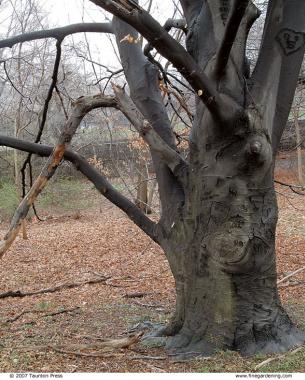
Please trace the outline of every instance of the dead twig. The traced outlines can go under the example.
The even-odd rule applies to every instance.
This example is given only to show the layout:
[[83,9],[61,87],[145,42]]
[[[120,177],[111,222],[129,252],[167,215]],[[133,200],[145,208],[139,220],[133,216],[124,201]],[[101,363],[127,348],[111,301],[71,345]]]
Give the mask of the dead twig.
[[4,293],[0,293],[0,299],[11,297],[18,297],[22,298],[23,297],[30,296],[47,293],[52,293],[63,290],[78,287],[89,284],[95,284],[105,282],[111,277],[106,277],[95,279],[91,279],[86,281],[70,283],[66,283],[55,286],[50,288],[42,289],[41,290],[25,292],[20,290],[13,291],[9,291]]
[[301,346],[292,351],[286,352],[288,353],[280,355],[270,358],[269,358],[263,361],[257,365],[256,365],[254,369],[255,371],[263,367],[272,362],[277,360],[281,360],[285,358],[286,356],[295,354],[296,353],[305,348],[303,347],[305,346]]
[[151,369],[155,372],[166,373],[166,371],[165,370],[161,368],[150,364],[145,362],[145,365]]
[[58,311],[45,314],[41,317],[44,317],[53,316],[66,313],[72,312],[81,308],[78,306],[73,308],[67,309],[63,309]]
[[5,320],[4,323],[12,323],[16,321],[24,315],[29,313],[36,312],[33,310],[25,310],[23,311],[15,316],[15,317]]
[[[25,310],[18,314],[14,317],[10,319],[5,320],[4,323],[12,323],[16,321],[26,314],[40,314],[44,312],[41,310]],[[57,311],[49,313],[43,314],[42,317],[53,316],[60,314],[67,313],[74,311],[81,308],[79,306],[69,309],[64,309]]]
[[78,356],[89,357],[94,357],[107,358],[120,356],[123,354],[117,354],[111,353],[113,354],[99,353],[88,353],[77,351],[73,351],[65,350],[55,347],[51,346],[47,347],[54,351],[61,354]]
[[295,271],[289,274],[281,279],[277,281],[277,284],[279,284],[285,281],[295,275],[305,270],[305,266],[302,267]]
[[166,356],[146,356],[139,355],[135,356],[126,358],[129,360],[156,360],[160,361],[168,359]]
[[299,286],[303,285],[305,282],[305,281],[298,281],[296,282],[289,282],[286,284],[280,284],[279,287],[280,288],[292,287]]
[[[70,345],[69,347],[65,348],[53,346],[46,347],[54,351],[62,354],[79,356],[92,357],[102,357],[106,358],[109,357],[120,356],[120,354],[105,354],[110,350],[116,350],[127,349],[131,346],[139,342],[144,332],[140,332],[135,335],[123,338],[117,339],[107,339],[103,342],[93,345],[80,345],[74,346]],[[88,349],[102,349],[102,352],[95,352],[91,353],[79,351]]]
[[141,298],[147,295],[149,295],[149,293],[145,292],[136,292],[134,293],[128,293],[123,296],[123,298]]
[[156,311],[164,311],[165,309],[166,308],[162,305],[161,304],[157,305],[143,303],[135,300],[133,300],[133,303],[143,307],[150,308],[155,308]]

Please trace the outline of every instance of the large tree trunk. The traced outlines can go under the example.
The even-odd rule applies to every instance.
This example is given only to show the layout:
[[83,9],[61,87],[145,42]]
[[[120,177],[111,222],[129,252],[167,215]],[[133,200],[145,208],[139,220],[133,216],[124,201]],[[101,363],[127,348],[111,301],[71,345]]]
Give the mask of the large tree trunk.
[[301,333],[295,328],[281,305],[276,285],[275,233],[278,213],[275,193],[273,185],[273,164],[271,147],[265,136],[257,134],[230,138],[225,141],[208,144],[208,151],[193,160],[193,168],[190,172],[189,184],[186,194],[186,202],[180,220],[175,220],[162,244],[167,255],[176,283],[177,299],[175,315],[170,325],[165,328],[162,334],[174,336],[167,342],[170,349],[183,352],[199,352],[210,355],[217,349],[235,349],[246,355],[258,353],[282,352],[305,341],[305,334]]

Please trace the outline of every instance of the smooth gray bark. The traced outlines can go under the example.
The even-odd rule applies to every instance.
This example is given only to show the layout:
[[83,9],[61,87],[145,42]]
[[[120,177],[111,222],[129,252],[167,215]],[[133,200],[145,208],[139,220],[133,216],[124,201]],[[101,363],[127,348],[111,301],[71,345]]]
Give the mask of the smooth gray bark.
[[[250,77],[245,52],[245,48],[249,30],[259,13],[251,1],[237,0],[180,0],[187,23],[186,49],[171,37],[166,30],[133,0],[90,0],[115,16],[111,27],[116,39],[131,98],[145,120],[153,131],[150,148],[156,172],[163,214],[157,226],[152,225],[132,208],[131,218],[163,248],[176,282],[176,310],[170,324],[158,333],[169,336],[168,347],[173,352],[200,352],[204,355],[211,355],[215,350],[229,348],[245,354],[282,352],[305,342],[305,334],[296,329],[283,308],[277,291],[276,274],[275,235],[278,214],[273,177],[274,161],[282,131],[287,120],[305,50],[305,0],[270,0],[259,56],[254,72]],[[196,113],[191,133],[188,162],[184,163],[176,149],[174,135],[158,86],[158,69],[143,53],[140,45],[121,42],[128,33],[136,38],[138,32],[186,78],[196,95]],[[131,207],[115,195],[109,198],[127,212]],[[95,181],[95,174],[89,178]],[[90,165],[86,170],[91,173]]]

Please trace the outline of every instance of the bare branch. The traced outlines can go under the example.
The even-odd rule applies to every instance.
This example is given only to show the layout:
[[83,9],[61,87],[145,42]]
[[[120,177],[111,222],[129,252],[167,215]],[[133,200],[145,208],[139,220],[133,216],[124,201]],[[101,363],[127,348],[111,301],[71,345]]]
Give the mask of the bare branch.
[[277,284],[279,284],[285,281],[299,273],[305,270],[305,266],[302,267],[296,270],[289,274],[277,281]]
[[[92,279],[84,281],[78,282],[69,283],[65,283],[48,288],[38,290],[30,291],[24,291],[20,290],[10,291],[12,290],[2,293],[0,293],[0,299],[9,298],[9,297],[16,298],[20,298],[41,294],[49,293],[53,293],[59,291],[73,288],[78,287],[89,284],[95,284],[103,282],[105,283],[110,277],[106,276],[102,277],[100,277],[96,279]],[[9,322],[13,322],[16,318],[15,316],[14,320],[10,320]],[[24,313],[19,315],[19,317],[23,315]]]
[[[220,120],[225,120],[227,116],[227,106],[222,98],[216,90],[215,85],[201,69],[192,57],[175,39],[171,37],[159,23],[147,12],[129,0],[116,2],[111,0],[89,0],[118,17],[132,26],[147,39],[156,50],[173,64],[176,68],[188,81],[206,106],[213,115]],[[225,113],[221,111],[225,109]]]
[[175,19],[171,18],[167,20],[164,25],[164,29],[167,31],[169,31],[173,28],[180,29],[184,31],[186,34],[187,30],[187,24],[186,19]]
[[237,34],[239,27],[244,15],[249,2],[249,0],[235,0],[230,13],[229,18],[226,24],[224,35],[216,55],[215,74],[217,79],[221,78],[227,65],[230,56],[231,50]]
[[143,118],[130,98],[125,92],[123,88],[120,87],[113,84],[113,89],[118,103],[118,107],[122,112],[134,126],[142,137],[147,143],[152,151],[157,153],[161,159],[165,162],[175,175],[178,168],[187,166],[187,164],[180,155],[165,142],[157,133],[149,123],[148,121]]
[[115,106],[115,102],[113,98],[99,95],[95,96],[81,97],[75,103],[71,115],[67,121],[65,126],[52,153],[27,195],[25,196],[16,210],[11,222],[9,229],[2,242],[0,240],[0,259],[14,241],[20,230],[23,222],[30,208],[47,183],[54,174],[64,155],[64,153],[84,116],[93,109],[105,106]]
[[[52,76],[52,80],[45,100],[42,112],[41,120],[39,119],[39,127],[37,135],[34,142],[37,143],[40,141],[44,128],[46,122],[49,104],[52,98],[53,91],[56,86],[58,76],[58,72],[61,58],[61,44],[62,40],[57,40],[56,45],[56,55],[53,70]],[[30,153],[25,160],[21,169],[22,179],[22,196],[24,197],[26,192],[26,188],[25,179],[26,175],[25,174],[27,165],[29,165],[30,173],[30,178],[32,178],[31,155]],[[30,185],[32,186],[32,180]]]
[[[141,229],[156,242],[158,243],[157,225],[152,221],[131,201],[116,190],[98,170],[88,163],[85,158],[78,154],[67,149],[64,153],[64,159],[69,161],[85,176],[93,183],[98,191],[111,202],[125,212],[130,219]],[[52,155],[53,148],[48,146],[27,142],[21,140],[0,135],[0,145],[9,147],[28,152],[45,157]]]
[[[289,187],[290,189],[290,190],[299,195],[305,196],[305,192],[299,192],[301,191],[305,191],[305,186],[290,184],[288,184],[278,180],[274,180],[274,182],[286,187]],[[297,189],[300,189],[300,191],[295,190]]]
[[26,33],[21,34],[16,36],[1,40],[0,43],[0,49],[3,48],[8,47],[10,48],[16,44],[19,43],[35,40],[49,38],[54,38],[58,40],[62,40],[67,36],[72,34],[84,32],[105,33],[112,33],[112,27],[111,23],[76,23],[78,24],[73,24],[63,27]]

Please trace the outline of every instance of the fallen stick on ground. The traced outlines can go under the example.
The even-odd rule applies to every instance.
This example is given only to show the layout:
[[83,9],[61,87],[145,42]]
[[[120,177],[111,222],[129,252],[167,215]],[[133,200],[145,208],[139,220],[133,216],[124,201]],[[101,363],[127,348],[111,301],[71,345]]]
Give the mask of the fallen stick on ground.
[[[120,350],[129,349],[133,345],[139,342],[141,338],[144,333],[140,332],[136,334],[125,338],[113,339],[105,338],[105,342],[102,342],[98,344],[88,345],[84,344],[80,345],[73,344],[68,346],[55,346],[51,345],[39,346],[18,346],[14,348],[24,350],[37,350],[41,351],[46,350],[52,350],[59,353],[63,354],[80,356],[93,357],[107,357],[120,356],[120,353],[109,353],[109,350]],[[82,352],[82,350],[101,350],[101,352]]]
[[159,372],[164,373],[168,372],[163,369],[159,367],[153,365],[149,363],[145,362],[145,365],[149,368],[153,370],[153,371],[158,373]]
[[66,347],[61,347],[60,349],[66,350],[66,349],[70,351],[70,350],[74,349],[74,350],[97,349],[127,349],[131,347],[133,345],[139,342],[144,333],[145,332],[141,332],[122,338],[113,339],[111,338],[104,338],[103,342],[101,337],[98,339],[102,341],[101,342],[94,344],[86,344],[70,345]]
[[285,281],[291,277],[305,270],[305,266],[302,267],[295,271],[289,274],[281,279],[277,281],[277,284],[279,284]]
[[277,287],[279,288],[283,288],[290,287],[300,286],[304,284],[305,282],[305,281],[299,281],[295,282],[289,282],[286,284],[281,284]]
[[19,290],[13,291],[8,291],[4,293],[0,293],[0,299],[6,298],[9,297],[23,297],[30,296],[47,293],[52,293],[54,292],[77,287],[89,284],[95,284],[105,282],[111,277],[103,277],[105,278],[92,279],[85,281],[82,282],[68,283],[61,284],[53,287],[39,290],[35,291],[23,291]]
[[143,303],[135,300],[133,300],[133,303],[143,307],[152,308],[156,308],[157,311],[162,311],[166,308],[164,306],[160,304],[156,305]]
[[58,353],[64,354],[67,355],[81,356],[86,357],[96,357],[105,358],[116,357],[121,355],[123,354],[118,354],[94,353],[88,353],[76,351],[73,351],[65,350],[51,346],[49,346],[50,349]]
[[158,360],[158,361],[166,360],[169,358],[165,356],[155,356],[157,357],[152,356],[138,355],[136,356],[126,358],[129,360]]
[[[45,312],[41,310],[25,310],[23,311],[15,316],[15,317],[5,320],[4,323],[12,323],[16,321],[22,317],[23,315],[32,313],[35,314],[41,314]],[[73,308],[68,309],[64,309],[57,311],[49,313],[43,314],[42,317],[53,316],[60,314],[71,312],[81,308],[78,306]]]
[[135,293],[127,293],[122,297],[125,298],[141,298],[147,295],[151,294],[152,293],[142,292],[137,292]]
[[291,351],[290,351],[285,354],[280,355],[270,358],[267,359],[263,361],[257,365],[256,365],[254,369],[255,371],[263,367],[272,362],[277,360],[281,360],[288,356],[296,353],[305,348],[303,347],[305,346],[301,346]]

